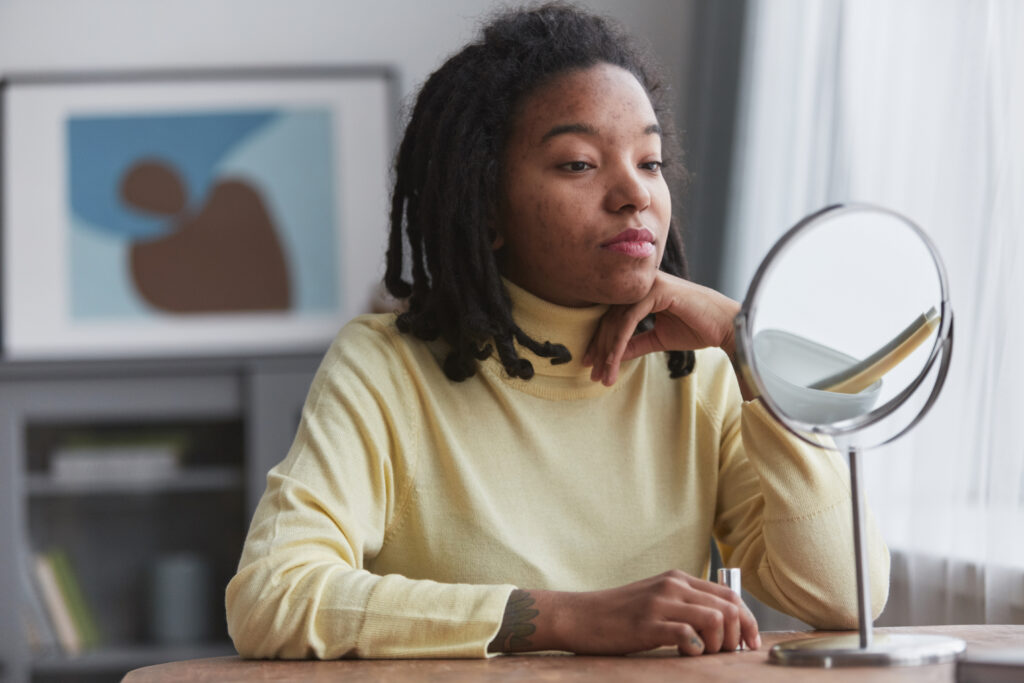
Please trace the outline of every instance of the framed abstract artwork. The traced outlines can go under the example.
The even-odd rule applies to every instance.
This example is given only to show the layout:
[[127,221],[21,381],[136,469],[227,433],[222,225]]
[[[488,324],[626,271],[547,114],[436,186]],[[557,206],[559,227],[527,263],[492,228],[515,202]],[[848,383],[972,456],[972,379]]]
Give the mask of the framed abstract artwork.
[[2,197],[2,340],[5,360],[184,356],[322,351],[347,319],[366,310],[382,273],[387,231],[389,165],[393,151],[397,97],[395,76],[387,67],[335,68],[12,76],[0,86]]

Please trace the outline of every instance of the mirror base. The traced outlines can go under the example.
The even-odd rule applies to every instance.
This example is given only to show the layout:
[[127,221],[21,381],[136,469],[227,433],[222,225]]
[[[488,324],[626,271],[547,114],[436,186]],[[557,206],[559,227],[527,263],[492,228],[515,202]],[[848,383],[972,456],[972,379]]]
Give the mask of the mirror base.
[[876,633],[869,648],[861,648],[858,634],[827,637],[816,637],[790,641],[773,646],[769,653],[769,662],[776,665],[826,668],[856,666],[912,666],[956,661],[962,656],[967,646],[964,640],[944,636],[915,634],[882,634]]

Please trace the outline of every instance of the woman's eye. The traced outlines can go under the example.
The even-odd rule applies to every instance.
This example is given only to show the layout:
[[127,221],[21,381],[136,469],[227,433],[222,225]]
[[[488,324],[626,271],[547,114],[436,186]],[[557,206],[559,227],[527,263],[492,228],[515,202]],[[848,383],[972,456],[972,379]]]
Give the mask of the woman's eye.
[[648,162],[640,163],[640,167],[646,170],[650,171],[659,172],[663,167],[663,161],[652,161]]
[[582,172],[587,170],[592,167],[588,162],[582,161],[573,161],[562,165],[562,169],[563,168],[572,172]]

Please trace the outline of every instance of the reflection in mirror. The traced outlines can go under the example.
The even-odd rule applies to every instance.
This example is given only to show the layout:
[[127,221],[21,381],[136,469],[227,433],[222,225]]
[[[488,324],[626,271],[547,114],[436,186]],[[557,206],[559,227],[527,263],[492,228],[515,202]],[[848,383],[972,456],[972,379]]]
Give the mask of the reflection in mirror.
[[752,342],[751,368],[763,395],[786,417],[807,431],[829,434],[844,433],[851,424],[867,422],[866,417],[892,411],[918,385],[936,350],[943,306],[943,281],[929,245],[908,221],[889,211],[862,207],[857,210],[835,210],[819,213],[777,251],[759,274],[754,300],[750,304],[746,323]]
[[809,385],[810,388],[849,394],[856,394],[881,381],[881,377],[905,360],[921,344],[932,337],[938,327],[939,313],[934,307],[916,319],[893,339],[873,354],[862,360],[851,363],[841,370]]

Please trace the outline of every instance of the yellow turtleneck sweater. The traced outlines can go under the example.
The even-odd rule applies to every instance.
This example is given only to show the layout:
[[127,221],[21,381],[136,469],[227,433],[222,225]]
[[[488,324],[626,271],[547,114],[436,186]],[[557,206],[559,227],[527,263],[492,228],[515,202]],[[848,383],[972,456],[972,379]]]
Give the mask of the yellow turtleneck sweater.
[[[500,624],[512,588],[582,591],[620,586],[673,568],[706,577],[712,533],[728,566],[742,567],[744,587],[766,603],[821,628],[855,628],[857,615],[848,482],[842,458],[804,445],[777,426],[758,401],[743,403],[728,358],[718,348],[697,352],[696,372],[683,379],[669,379],[665,354],[653,354],[625,363],[614,387],[592,382],[579,361],[605,307],[570,309],[549,304],[508,283],[520,327],[535,339],[560,342],[571,350],[574,361],[557,367],[521,348],[537,372],[530,381],[509,378],[496,358],[485,360],[476,376],[458,384],[446,378],[430,345],[397,331],[393,315],[363,316],[346,325],[330,348],[312,385],[295,440],[286,458],[271,471],[226,598],[229,631],[241,655],[251,657],[483,657]],[[880,612],[888,591],[888,552],[872,526],[868,542],[874,612]]]

